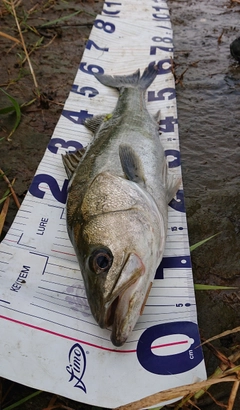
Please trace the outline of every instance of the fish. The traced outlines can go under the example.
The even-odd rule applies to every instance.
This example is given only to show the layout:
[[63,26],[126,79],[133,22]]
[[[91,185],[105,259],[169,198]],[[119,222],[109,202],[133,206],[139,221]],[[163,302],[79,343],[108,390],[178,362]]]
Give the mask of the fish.
[[119,90],[118,102],[112,112],[94,116],[85,120],[84,124],[93,134],[93,139],[88,146],[73,153],[66,153],[63,157],[63,161],[69,181],[66,209],[68,234],[77,256],[83,279],[89,305],[93,316],[101,328],[111,329],[111,343],[118,348],[124,344],[134,328],[139,317],[142,313],[152,285],[156,271],[162,259],[166,240],[168,220],[168,204],[179,188],[180,180],[168,172],[168,165],[159,136],[160,111],[154,117],[148,112],[145,99],[146,91],[158,74],[158,67],[152,63],[145,68],[141,76],[140,69],[129,75],[120,75],[94,74],[97,80],[105,86]]

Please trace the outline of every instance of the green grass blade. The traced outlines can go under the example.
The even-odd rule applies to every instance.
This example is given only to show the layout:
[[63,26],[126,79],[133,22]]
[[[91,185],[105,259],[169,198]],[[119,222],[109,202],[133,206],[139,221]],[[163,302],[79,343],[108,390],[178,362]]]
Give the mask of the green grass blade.
[[[0,115],[8,114],[9,113],[15,111],[15,107],[13,106],[10,106],[0,109]],[[36,101],[36,98],[32,99],[31,101],[21,104],[20,109],[23,108],[24,108],[30,105]]]
[[34,103],[37,99],[38,98],[35,98],[33,99],[28,102],[22,104],[21,107],[22,108],[28,107],[29,106]]
[[24,398],[3,409],[4,410],[11,410],[18,407],[19,406],[29,400],[30,400],[34,397],[35,397],[41,393],[43,392],[39,390],[37,391],[36,391],[28,396],[27,396]]
[[7,197],[11,195],[11,193],[9,189],[7,189],[7,190],[2,197],[1,199],[0,197],[0,204],[4,202],[7,198]]
[[195,291],[196,290],[225,290],[234,289],[238,289],[238,287],[230,287],[224,286],[210,285],[198,284],[194,284]]
[[0,115],[2,114],[6,114],[11,112],[16,110],[15,109],[13,106],[8,106],[10,107],[7,107],[0,109]]
[[61,18],[54,20],[48,22],[43,24],[40,26],[41,28],[44,27],[51,26],[63,21],[67,20],[80,13],[82,13],[82,10],[79,10],[69,15],[61,17]]
[[0,89],[8,98],[11,102],[14,108],[16,115],[16,120],[14,126],[7,139],[9,139],[15,131],[17,128],[20,122],[21,118],[21,110],[20,106],[16,100],[9,94],[6,91],[1,88]]
[[197,248],[198,247],[202,245],[206,242],[213,238],[214,237],[220,234],[220,232],[218,233],[213,235],[191,246],[190,245],[190,250],[191,252]]

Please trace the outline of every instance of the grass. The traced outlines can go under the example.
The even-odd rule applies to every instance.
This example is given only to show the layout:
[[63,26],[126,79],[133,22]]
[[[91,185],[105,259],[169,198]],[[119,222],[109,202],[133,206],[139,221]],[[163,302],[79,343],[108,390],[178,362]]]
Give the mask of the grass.
[[[214,285],[196,284],[194,284],[195,291],[196,290],[222,290],[239,289],[236,287],[220,286]],[[191,252],[193,251],[207,242],[213,238],[220,234],[221,233],[217,233],[205,239],[200,241],[195,244],[190,246],[190,250]]]
[[64,16],[61,18],[56,19],[45,23],[41,25],[41,28],[45,27],[52,26],[56,25],[62,22],[70,19],[74,16],[79,15],[77,14],[82,13],[82,10],[78,10],[80,11],[76,11],[76,12],[66,16]]
[[22,110],[32,104],[36,101],[36,98],[35,98],[28,102],[20,105],[16,99],[7,92],[4,89],[0,88],[1,92],[3,92],[7,97],[10,101],[12,105],[11,106],[7,106],[1,109],[0,110],[0,115],[4,115],[12,113],[15,114],[15,121],[12,129],[6,138],[8,140],[6,141],[11,141],[11,138],[14,133],[18,127],[20,123],[22,114]]
[[[8,86],[21,80],[23,76],[27,74],[23,69],[24,63],[27,61],[34,87],[34,92],[41,105],[42,99],[42,92],[37,79],[34,68],[35,62],[32,62],[30,55],[40,48],[49,46],[56,38],[57,34],[48,42],[50,43],[43,45],[44,37],[39,35],[39,29],[46,29],[49,27],[60,26],[63,22],[71,20],[74,17],[82,13],[93,17],[94,19],[96,14],[90,12],[83,9],[80,9],[75,12],[44,23],[41,23],[38,28],[31,25],[28,21],[36,11],[36,6],[41,7],[37,4],[29,10],[27,12],[23,6],[21,9],[21,18],[18,14],[18,7],[23,4],[21,0],[3,0],[2,3],[5,8],[2,12],[2,14],[10,13],[13,16],[18,33],[19,38],[13,35],[11,35],[1,30],[0,32],[0,36],[13,42],[15,47],[16,45],[21,46],[22,50],[18,50],[16,54],[18,56],[20,63],[20,69],[18,77],[9,81]],[[0,87],[1,91],[6,94],[12,105],[0,109],[0,115],[8,114],[14,111],[16,119],[12,129],[6,138],[9,141],[19,125],[21,120],[21,108],[22,108],[15,97],[2,88]],[[26,43],[23,33],[32,31],[35,35],[40,36],[30,48]],[[44,1],[41,6],[43,11],[44,11],[56,4],[54,0]],[[35,98],[30,101],[35,102],[37,98]]]
[[16,1],[10,0],[12,1],[3,0],[3,1],[6,5],[10,7],[10,10],[14,17],[19,34],[20,38],[21,45],[24,51],[26,59],[27,59],[29,67],[33,80],[33,81],[35,88],[37,94],[40,95],[39,90],[38,82],[37,81],[33,67],[25,42],[21,27],[19,21],[16,10],[16,6],[19,4],[18,0]]
[[3,408],[5,409],[2,410],[12,410],[20,406],[30,400],[42,393],[43,392],[39,390],[27,396],[22,399],[21,399],[9,406]]
[[15,112],[16,116],[15,122],[13,128],[7,138],[8,142],[17,128],[21,120],[21,110],[20,106],[16,100],[16,99],[11,96],[11,95],[1,88],[0,89],[8,98],[12,104],[10,107],[6,107],[0,110],[0,115],[7,114],[11,112]]

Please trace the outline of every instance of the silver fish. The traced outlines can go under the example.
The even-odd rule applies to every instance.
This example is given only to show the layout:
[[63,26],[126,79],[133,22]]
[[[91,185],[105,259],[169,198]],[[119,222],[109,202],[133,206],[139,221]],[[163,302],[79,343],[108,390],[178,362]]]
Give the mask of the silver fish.
[[158,266],[162,258],[166,239],[169,201],[173,198],[180,184],[179,178],[168,177],[168,168],[163,147],[160,141],[158,128],[159,112],[154,119],[146,109],[145,96],[146,90],[157,76],[157,67],[151,63],[140,76],[140,69],[128,76],[114,76],[94,74],[101,84],[119,89],[119,98],[115,108],[111,114],[98,115],[85,121],[85,126],[93,132],[93,140],[86,149],[63,156],[63,162],[70,181],[67,202],[67,227],[69,236],[75,250],[83,276],[87,297],[93,316],[102,329],[112,326],[111,341],[116,347],[124,344],[143,310]]

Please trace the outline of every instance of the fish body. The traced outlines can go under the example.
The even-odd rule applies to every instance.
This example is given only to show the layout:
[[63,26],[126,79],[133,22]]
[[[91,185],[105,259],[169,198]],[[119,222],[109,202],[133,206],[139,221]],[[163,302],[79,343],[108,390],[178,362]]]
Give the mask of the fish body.
[[123,345],[136,323],[144,307],[158,266],[162,258],[166,239],[168,203],[175,194],[179,186],[179,180],[168,177],[164,150],[159,138],[158,126],[159,112],[154,119],[147,110],[145,100],[145,92],[157,75],[157,67],[150,63],[141,76],[139,71],[127,76],[94,75],[101,83],[119,89],[119,99],[112,113],[93,117],[85,121],[85,126],[93,132],[93,139],[87,148],[73,154],[67,154],[62,158],[70,180],[67,201],[67,227],[69,236],[77,256],[83,277],[88,301],[93,315],[100,327],[105,328],[112,326],[111,341],[116,346]]

